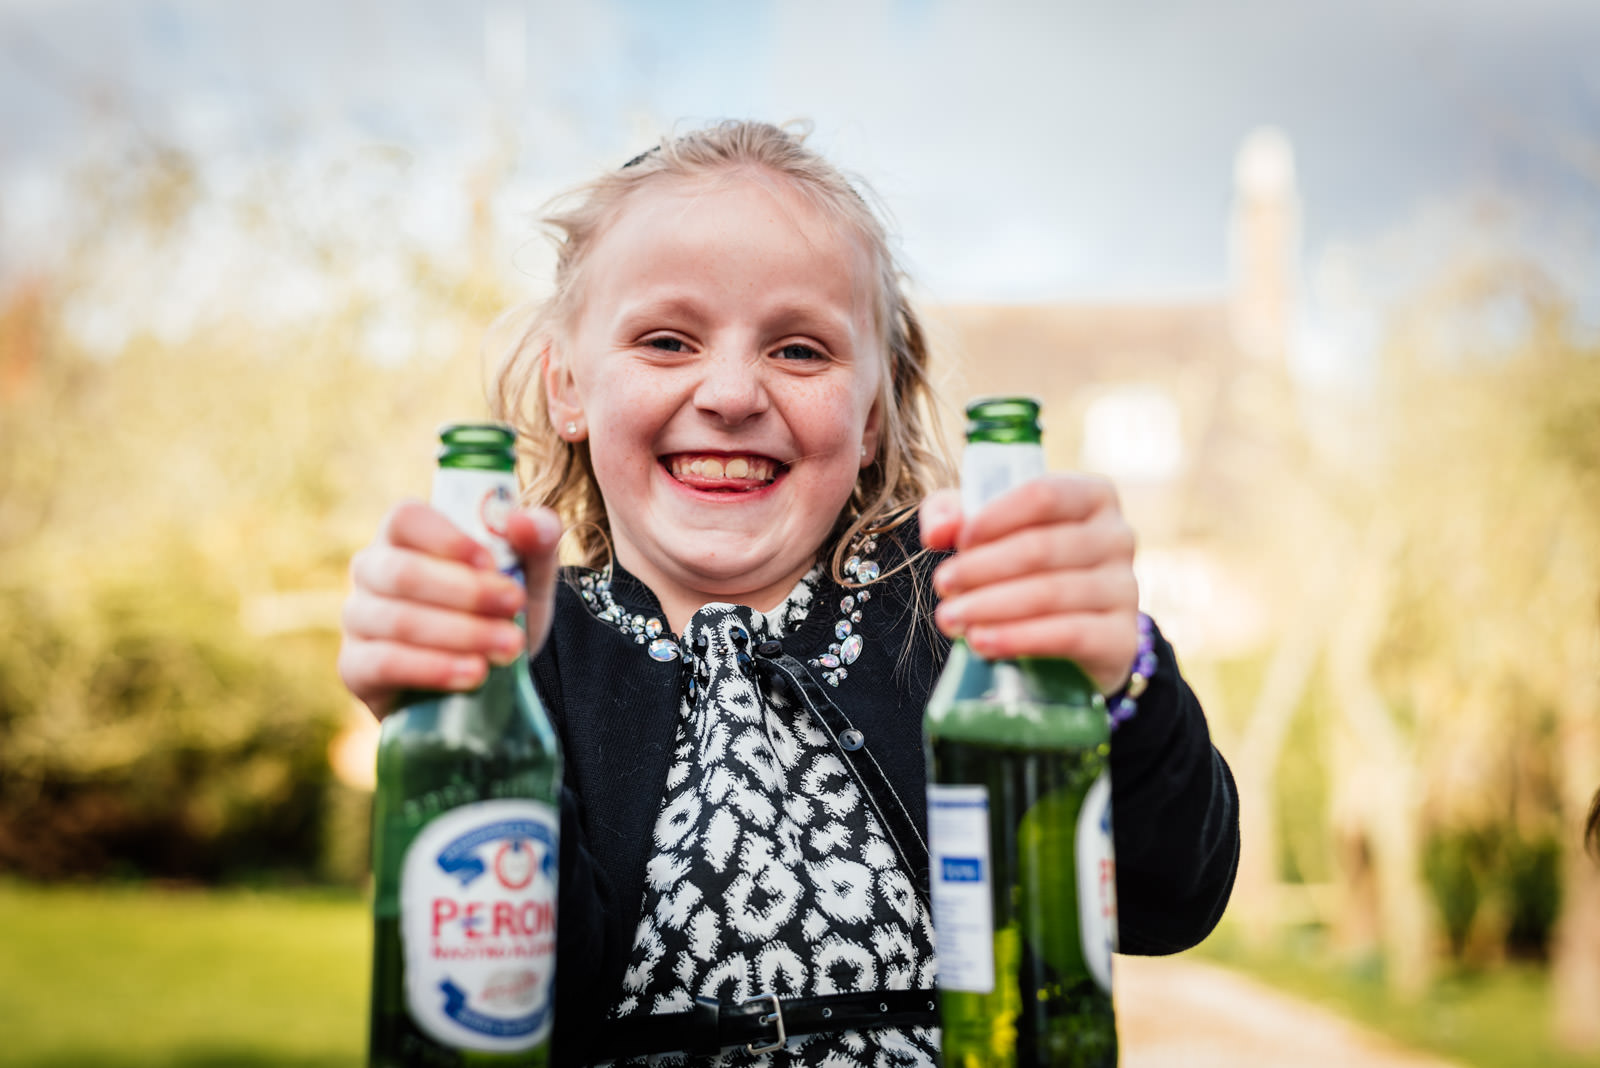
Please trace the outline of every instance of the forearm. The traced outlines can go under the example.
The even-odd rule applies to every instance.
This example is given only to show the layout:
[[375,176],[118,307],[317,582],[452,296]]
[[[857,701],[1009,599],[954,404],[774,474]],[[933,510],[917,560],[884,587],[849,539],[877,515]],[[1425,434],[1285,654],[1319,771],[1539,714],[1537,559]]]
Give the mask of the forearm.
[[1158,670],[1140,702],[1137,715],[1119,727],[1112,742],[1113,818],[1118,872],[1118,903],[1121,951],[1128,953],[1159,954],[1181,951],[1201,941],[1219,921],[1230,894],[1238,862],[1239,836],[1237,793],[1230,770],[1213,745],[1200,703],[1179,674],[1171,646],[1157,633]]

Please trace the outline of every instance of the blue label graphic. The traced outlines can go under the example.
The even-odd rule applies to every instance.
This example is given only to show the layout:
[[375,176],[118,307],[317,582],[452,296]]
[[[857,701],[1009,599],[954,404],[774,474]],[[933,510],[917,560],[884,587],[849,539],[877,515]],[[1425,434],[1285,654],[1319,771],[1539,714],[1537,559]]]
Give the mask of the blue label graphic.
[[947,882],[960,882],[979,883],[983,881],[983,866],[980,858],[969,858],[943,857],[941,861],[941,879]]
[[541,868],[548,875],[553,875],[556,851],[551,829],[541,823],[527,819],[509,819],[485,825],[452,841],[439,851],[436,862],[444,872],[458,879],[462,887],[466,887],[486,872],[486,864],[476,854],[476,850],[488,843],[505,839],[532,839],[546,846]]

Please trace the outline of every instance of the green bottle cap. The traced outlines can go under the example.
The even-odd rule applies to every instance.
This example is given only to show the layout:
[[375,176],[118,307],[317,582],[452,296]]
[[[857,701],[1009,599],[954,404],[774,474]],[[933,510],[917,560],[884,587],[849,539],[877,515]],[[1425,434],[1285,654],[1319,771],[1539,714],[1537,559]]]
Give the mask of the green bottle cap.
[[442,426],[438,433],[441,444],[436,456],[441,467],[507,471],[515,469],[515,430],[503,423],[455,423]]
[[978,398],[966,406],[967,421],[966,434],[968,442],[1015,443],[1040,444],[1042,435],[1042,428],[1039,420],[1040,402],[1034,398],[1012,396]]

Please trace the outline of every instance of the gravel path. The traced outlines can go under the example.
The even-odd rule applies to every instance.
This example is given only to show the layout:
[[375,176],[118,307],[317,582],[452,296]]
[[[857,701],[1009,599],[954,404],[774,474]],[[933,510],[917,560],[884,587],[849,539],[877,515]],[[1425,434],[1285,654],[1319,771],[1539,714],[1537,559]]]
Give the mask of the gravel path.
[[1118,956],[1114,970],[1122,1068],[1462,1068],[1458,1063],[1402,1047],[1313,1003],[1285,995],[1263,984],[1217,966],[1182,958],[1139,958]]

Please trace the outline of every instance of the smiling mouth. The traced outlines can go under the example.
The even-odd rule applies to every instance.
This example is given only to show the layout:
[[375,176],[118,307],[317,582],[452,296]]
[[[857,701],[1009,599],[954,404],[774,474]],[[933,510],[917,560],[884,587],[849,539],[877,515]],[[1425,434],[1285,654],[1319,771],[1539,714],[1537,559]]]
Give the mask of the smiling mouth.
[[770,485],[785,468],[784,464],[769,457],[754,455],[720,455],[687,453],[668,456],[663,459],[664,465],[673,478],[691,488],[714,492],[746,492]]

